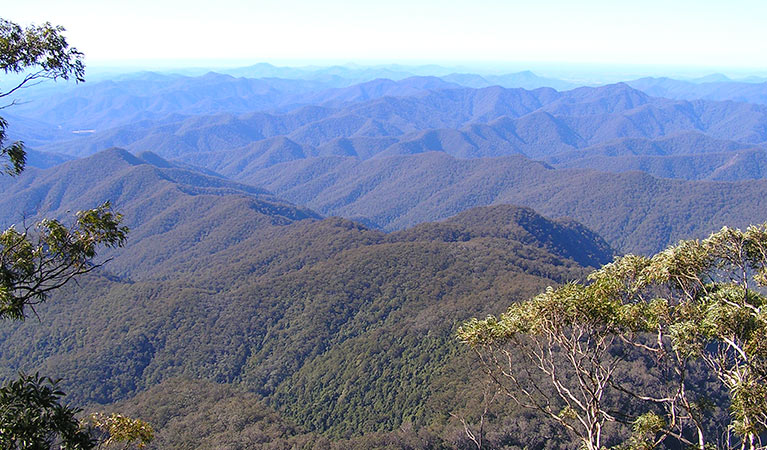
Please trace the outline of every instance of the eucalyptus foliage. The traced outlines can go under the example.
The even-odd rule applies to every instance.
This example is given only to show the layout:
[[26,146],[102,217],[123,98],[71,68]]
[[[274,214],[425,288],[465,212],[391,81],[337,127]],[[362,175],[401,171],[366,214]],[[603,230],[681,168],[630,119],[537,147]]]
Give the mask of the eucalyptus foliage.
[[[651,257],[626,255],[590,274],[586,282],[568,284],[512,306],[498,318],[473,319],[459,328],[458,337],[478,353],[488,373],[504,388],[508,396],[521,405],[540,410],[574,434],[586,448],[601,448],[603,427],[611,422],[633,428],[633,436],[622,445],[633,448],[654,448],[669,438],[702,449],[707,447],[765,449],[761,438],[767,430],[767,299],[764,294],[767,283],[767,224],[742,230],[725,228],[703,240],[683,241]],[[702,363],[729,394],[730,421],[724,434],[705,425],[706,406],[690,380],[691,368]],[[664,388],[649,387],[619,374],[628,371],[630,360],[641,357],[650,358],[663,373]],[[639,404],[637,413],[627,414],[617,405]]]
[[105,435],[99,445],[100,448],[120,447],[124,449],[132,447],[139,449],[145,448],[154,438],[154,431],[151,425],[140,419],[134,419],[118,413],[113,413],[109,415],[101,413],[95,413],[90,416],[90,425]]
[[[33,85],[44,80],[73,79],[77,82],[83,82],[85,70],[83,60],[83,54],[68,44],[64,34],[65,29],[60,26],[55,26],[47,22],[39,26],[33,25],[24,28],[13,22],[0,18],[0,69],[6,74],[20,74],[21,78],[16,84],[5,92],[0,91],[0,99],[10,96],[20,89]],[[23,171],[26,159],[23,142],[18,141],[5,145],[8,123],[0,117],[0,158],[3,162],[2,168],[5,173],[15,175]],[[0,105],[0,109],[13,105],[18,101],[13,99],[9,104]]]
[[98,246],[112,247],[124,245],[128,228],[120,225],[123,216],[112,211],[109,201],[94,209],[77,212],[74,224],[68,227],[53,219],[43,219],[32,229],[18,230],[13,226],[0,233],[0,318],[7,319],[23,320],[27,317],[28,309],[46,300],[50,292],[61,287],[75,277],[91,271],[99,266],[93,262]]

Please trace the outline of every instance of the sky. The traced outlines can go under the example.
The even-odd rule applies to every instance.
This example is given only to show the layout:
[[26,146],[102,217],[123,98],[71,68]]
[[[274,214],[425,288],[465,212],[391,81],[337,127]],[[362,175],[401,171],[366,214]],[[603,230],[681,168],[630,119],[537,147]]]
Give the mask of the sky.
[[233,65],[262,62],[293,65],[354,62],[364,64],[400,63],[411,64],[434,63],[543,65],[556,63],[637,66],[703,67],[721,71],[767,72],[767,0],[582,0],[576,1],[554,0],[388,0],[384,1],[348,0],[130,0],[25,0],[4,3],[1,17],[23,25],[48,21],[66,27],[69,43],[85,53],[89,65],[127,65],[149,61],[161,65],[197,65],[213,61]]

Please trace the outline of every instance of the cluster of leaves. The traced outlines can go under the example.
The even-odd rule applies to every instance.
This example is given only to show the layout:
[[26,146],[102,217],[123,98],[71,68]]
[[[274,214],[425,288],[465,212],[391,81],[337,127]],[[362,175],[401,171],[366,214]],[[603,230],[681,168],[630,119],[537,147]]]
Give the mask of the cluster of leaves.
[[[84,81],[84,65],[82,60],[83,54],[68,45],[61,26],[54,26],[48,23],[38,26],[29,26],[24,28],[13,22],[0,18],[0,69],[6,74],[11,73],[22,74],[21,80],[12,88],[4,92],[0,92],[0,100],[25,87],[46,79],[74,79],[79,82]],[[0,117],[0,158],[3,162],[3,172],[14,175],[22,172],[25,166],[26,158],[23,142],[17,141],[5,146],[7,131],[7,121]],[[15,100],[8,105],[0,106],[0,109],[15,104]]]
[[3,161],[2,168],[3,173],[11,175],[17,175],[23,171],[26,161],[26,151],[25,153],[23,142],[19,141],[13,142],[6,146],[4,143],[6,141],[7,129],[7,122],[4,118],[0,117],[0,157]]
[[123,245],[128,229],[120,224],[123,216],[112,211],[110,204],[106,202],[95,209],[77,212],[74,224],[68,227],[56,220],[46,219],[39,222],[33,231],[26,229],[19,231],[11,227],[0,233],[0,318],[24,320],[27,314],[26,308],[30,307],[34,311],[34,306],[46,300],[50,292],[60,288],[75,277],[91,271],[98,266],[92,262],[99,246],[114,247]]
[[89,418],[89,422],[92,427],[105,435],[99,445],[106,447],[116,445],[120,445],[126,449],[134,444],[137,449],[144,449],[154,438],[154,431],[151,425],[140,419],[134,419],[118,413],[113,413],[109,415],[101,413],[94,413]]
[[142,449],[154,438],[154,431],[146,422],[115,413],[110,415],[92,414],[88,420],[82,421],[77,417],[83,410],[63,403],[64,392],[59,389],[60,380],[56,380],[36,374],[28,375],[21,373],[17,379],[9,382],[0,388],[0,446],[4,449],[49,449],[55,446],[67,450],[86,450],[96,448],[114,448],[118,443],[123,450],[132,447]]
[[50,378],[42,377],[38,374],[32,375],[22,375],[0,388],[0,446],[5,449],[49,449],[55,444],[60,444],[62,449],[81,450],[94,448],[97,444],[88,431],[82,428],[76,416],[81,410],[61,403],[60,401],[64,394],[58,387],[58,381]]
[[24,28],[13,22],[0,18],[0,69],[7,73],[20,73],[25,75],[23,81],[15,88],[2,94],[9,95],[30,81],[42,79],[62,79],[66,80],[73,78],[80,83],[84,81],[85,68],[82,60],[83,54],[76,49],[69,46],[63,33],[65,29],[61,26],[55,26],[47,22],[41,25],[31,25]]
[[[701,241],[684,241],[651,257],[627,255],[590,274],[587,284],[572,283],[544,293],[528,301],[512,305],[502,316],[466,322],[459,330],[459,338],[478,352],[487,370],[516,402],[542,411],[576,435],[587,448],[600,448],[600,429],[608,422],[633,424],[634,434],[629,443],[637,448],[653,448],[669,437],[701,449],[710,444],[761,448],[760,438],[767,430],[767,373],[764,369],[767,361],[767,319],[763,289],[767,284],[767,225],[749,227],[745,232],[726,228]],[[696,390],[690,372],[701,362],[729,393],[730,422],[723,439],[705,420],[705,410],[696,396],[706,394]],[[643,385],[619,376],[620,367],[645,354],[666,370],[661,374],[666,383]],[[531,377],[525,378],[515,365],[520,356],[543,374],[554,389],[552,393],[531,387]],[[613,396],[645,404],[634,417],[615,413],[615,404],[607,402]]]

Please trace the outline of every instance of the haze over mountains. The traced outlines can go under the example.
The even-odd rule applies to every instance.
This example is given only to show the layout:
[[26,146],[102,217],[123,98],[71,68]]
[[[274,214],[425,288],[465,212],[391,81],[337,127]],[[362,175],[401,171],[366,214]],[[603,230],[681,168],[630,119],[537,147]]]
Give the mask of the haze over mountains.
[[763,79],[757,79],[752,82],[742,81],[734,81],[722,75],[699,80],[698,82],[677,80],[664,77],[656,78],[650,77],[629,81],[628,84],[653,96],[688,100],[699,99],[724,101],[725,100],[763,104],[767,103],[767,82]]
[[[264,164],[306,157],[344,155],[366,159],[373,156],[439,151],[463,158],[491,157],[519,154],[553,163],[566,160],[568,166],[603,168],[606,161],[616,171],[634,169],[627,157],[640,156],[648,170],[661,165],[662,157],[675,156],[664,165],[677,167],[702,154],[716,154],[719,159],[764,147],[767,135],[764,129],[766,106],[757,104],[709,101],[675,101],[649,96],[624,84],[559,92],[544,87],[533,91],[495,87],[475,89],[457,87],[434,78],[411,78],[396,82],[381,80],[301,98],[319,105],[300,107],[288,112],[261,112],[238,115],[230,113],[186,118],[175,115],[193,112],[182,108],[158,121],[138,121],[129,125],[81,134],[79,138],[62,142],[54,137],[29,137],[30,142],[54,141],[38,149],[82,157],[113,145],[139,151],[153,151],[165,157],[185,159],[198,164],[206,153],[228,151],[243,158],[255,159],[263,156],[257,149],[268,147],[272,156]],[[734,179],[730,172],[715,170],[722,166],[746,166],[730,158],[717,167],[689,173],[677,169],[680,178]],[[78,117],[85,127],[118,113],[131,117],[130,108],[122,105],[119,110],[109,107],[89,120],[87,111],[80,114],[65,113],[65,117]],[[238,111],[225,101],[219,101],[217,108]],[[276,147],[263,141],[278,137],[284,138]],[[674,171],[657,169],[659,176],[675,175]],[[760,178],[758,170],[741,178]],[[145,106],[137,105],[138,110],[147,111]],[[29,125],[25,133],[33,133]]]
[[[259,441],[266,448],[300,448],[319,442],[329,448],[470,448],[458,416],[478,417],[482,388],[473,377],[472,358],[453,338],[456,323],[495,312],[550,285],[584,278],[588,271],[625,252],[649,254],[683,238],[701,237],[724,226],[742,227],[767,221],[767,106],[764,84],[712,79],[688,81],[645,79],[601,86],[580,86],[526,72],[495,76],[458,73],[423,67],[293,69],[261,65],[195,76],[143,73],[60,90],[30,90],[26,103],[3,111],[13,137],[27,142],[30,166],[19,177],[0,177],[0,223],[5,227],[45,217],[65,218],[109,199],[131,229],[126,247],[101,254],[112,261],[38,310],[46,326],[30,323],[0,328],[1,377],[21,369],[61,375],[72,401],[93,407],[115,406],[140,416],[148,409],[160,432],[156,449],[225,444],[240,449]],[[539,417],[512,406],[499,407],[487,439],[496,447],[569,448],[570,443]],[[197,402],[217,415],[201,417]]]

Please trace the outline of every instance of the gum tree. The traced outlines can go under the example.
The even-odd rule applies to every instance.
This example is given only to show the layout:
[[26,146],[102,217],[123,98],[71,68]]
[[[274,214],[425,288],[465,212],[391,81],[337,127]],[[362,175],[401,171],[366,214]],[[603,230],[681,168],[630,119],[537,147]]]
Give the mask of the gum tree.
[[[704,240],[683,241],[649,258],[627,254],[591,274],[587,281],[549,290],[533,299],[512,305],[503,315],[482,320],[473,319],[459,328],[458,337],[477,352],[486,370],[513,400],[522,406],[538,409],[574,434],[586,448],[600,448],[605,423],[616,422],[631,426],[634,434],[623,447],[654,448],[669,437],[702,450],[708,444],[724,448],[765,449],[760,439],[767,429],[767,315],[764,289],[767,284],[767,224],[742,231],[725,228]],[[692,366],[703,364],[708,370],[708,375],[718,380],[729,395],[730,420],[724,437],[706,427],[704,407],[690,379]],[[653,384],[642,383],[632,376],[630,362],[642,357],[654,362],[654,370],[662,373]],[[617,404],[633,405],[633,415],[621,414]]]
[[602,449],[604,424],[618,420],[605,404],[607,392],[621,358],[610,353],[621,327],[617,315],[617,304],[590,296],[587,289],[578,284],[569,284],[557,289],[550,289],[530,300],[514,304],[498,318],[490,317],[484,320],[472,320],[463,325],[458,332],[460,339],[471,346],[480,358],[488,374],[498,385],[506,396],[520,406],[538,410],[576,436],[585,449],[594,450]]

